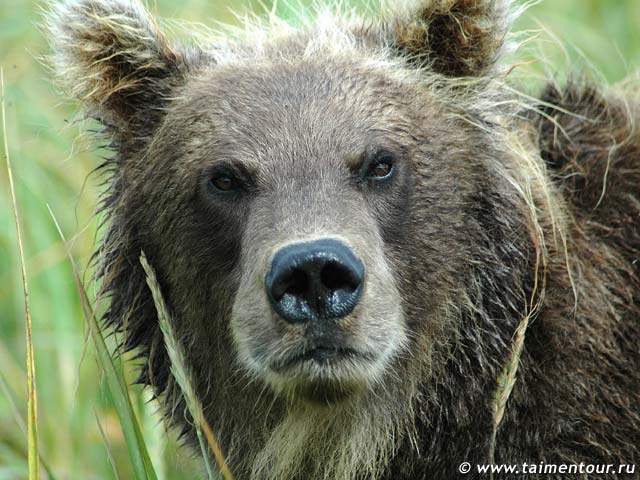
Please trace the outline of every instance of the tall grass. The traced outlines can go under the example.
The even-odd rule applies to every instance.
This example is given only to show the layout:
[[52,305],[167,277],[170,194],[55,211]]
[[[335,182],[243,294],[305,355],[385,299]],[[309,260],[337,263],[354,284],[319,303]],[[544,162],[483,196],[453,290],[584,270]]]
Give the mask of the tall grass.
[[[106,378],[108,388],[114,401],[114,405],[128,450],[136,480],[158,480],[155,471],[150,459],[145,441],[141,431],[139,422],[130,399],[126,381],[119,361],[113,358],[105,342],[101,328],[94,311],[71,253],[68,251],[69,259],[72,266],[76,287],[81,300],[82,308],[91,340],[97,353],[98,362],[101,372]],[[53,212],[50,211],[51,215],[63,242],[66,241]],[[101,434],[105,433],[101,429]]]
[[12,170],[7,137],[4,77],[4,71],[0,66],[0,79],[1,113],[4,151],[11,196],[12,207],[14,215],[22,280],[25,312],[26,361],[27,377],[27,454],[29,478],[33,480],[38,480],[40,475],[38,440],[38,423],[35,366],[33,343],[33,333],[29,297],[29,292],[21,227]]
[[[15,227],[7,169],[0,167],[0,479],[26,479],[34,468],[34,435],[28,435],[28,417],[35,418],[35,408],[30,407],[29,378],[34,378],[24,359],[32,357],[37,377],[38,418],[37,450],[43,466],[42,476],[50,476],[47,471],[65,479],[105,479],[112,478],[131,479],[137,476],[130,450],[131,434],[124,434],[117,407],[119,400],[111,387],[83,312],[83,303],[67,253],[67,247],[76,263],[85,270],[94,246],[98,221],[94,216],[100,178],[88,175],[99,162],[90,144],[78,135],[80,131],[94,126],[74,123],[74,108],[62,102],[35,58],[45,52],[45,43],[36,30],[37,4],[31,0],[0,1],[0,65],[4,67],[6,120],[3,136],[12,160],[14,189],[22,227],[20,247]],[[551,71],[563,71],[584,53],[610,82],[619,80],[640,64],[640,29],[636,28],[640,12],[640,2],[633,0],[542,0],[517,24],[519,29],[533,29],[543,25],[562,41],[577,47],[559,48],[550,35],[542,35],[539,50],[546,62],[535,60],[530,69],[519,69],[513,74],[529,81],[540,76],[545,62]],[[159,479],[199,478],[202,472],[200,465],[167,434],[156,404],[137,386],[132,386],[134,361],[115,364],[127,387],[128,396],[153,468]],[[260,10],[259,1],[227,0],[157,0],[158,14],[207,24],[209,19],[236,22],[228,8]],[[24,268],[28,274],[32,341],[32,350],[27,344],[20,248],[24,250]],[[62,231],[73,234],[63,243],[46,207],[55,212]],[[115,348],[110,338],[103,339],[108,350]],[[91,277],[91,270],[78,272],[83,279]],[[94,298],[90,287],[86,297]],[[269,9],[273,2],[263,1]]]

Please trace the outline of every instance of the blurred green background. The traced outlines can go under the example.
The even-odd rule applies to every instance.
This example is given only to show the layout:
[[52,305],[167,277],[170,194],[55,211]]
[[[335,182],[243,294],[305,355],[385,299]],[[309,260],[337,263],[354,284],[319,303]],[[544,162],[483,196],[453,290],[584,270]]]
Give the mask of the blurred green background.
[[[86,269],[96,237],[95,207],[100,177],[89,174],[98,163],[90,142],[79,136],[82,126],[73,122],[74,109],[59,97],[37,59],[46,52],[46,44],[36,27],[41,3],[30,0],[0,0],[0,65],[4,69],[8,143],[13,165],[23,230],[31,295],[39,405],[39,430],[42,454],[59,479],[94,479],[115,478],[107,453],[108,446],[121,479],[132,478],[118,421],[109,397],[105,392],[91,347],[83,358],[85,327],[78,296],[65,251],[47,209],[48,204],[57,217],[79,264]],[[529,9],[516,25],[516,30],[541,30],[521,58],[534,63],[519,68],[515,77],[531,92],[539,85],[542,71],[562,76],[570,69],[595,69],[599,80],[615,83],[640,67],[640,0],[543,0]],[[24,308],[17,243],[12,214],[7,173],[3,156],[0,168],[0,479],[26,479],[26,436],[21,427],[26,411],[25,337]],[[138,387],[131,387],[132,396],[140,414],[153,461],[160,478],[195,478],[199,471],[186,451],[176,448],[176,441],[166,434],[162,420],[155,414],[156,407]],[[230,10],[262,12],[258,1],[157,0],[158,15],[206,23],[215,20],[234,24],[237,20]],[[100,418],[107,445],[99,433],[96,417]]]

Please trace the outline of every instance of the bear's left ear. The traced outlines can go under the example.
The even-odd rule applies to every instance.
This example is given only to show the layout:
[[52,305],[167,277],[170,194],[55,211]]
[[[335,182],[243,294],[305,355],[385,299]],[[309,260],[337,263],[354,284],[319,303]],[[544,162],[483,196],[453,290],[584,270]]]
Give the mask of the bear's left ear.
[[134,135],[144,136],[160,116],[166,96],[170,94],[172,86],[181,82],[185,74],[186,64],[185,52],[180,48],[171,45],[160,31],[154,19],[139,0],[65,0],[51,4],[51,10],[45,15],[45,29],[54,50],[50,62],[59,81],[71,96],[80,101],[89,113],[114,129],[116,134],[135,131]]
[[433,71],[450,77],[480,76],[489,72],[497,62],[513,19],[517,14],[511,9],[511,0],[412,0],[408,2],[397,2],[389,0],[383,12],[383,23],[390,43],[394,47],[413,64],[421,66],[429,66]]

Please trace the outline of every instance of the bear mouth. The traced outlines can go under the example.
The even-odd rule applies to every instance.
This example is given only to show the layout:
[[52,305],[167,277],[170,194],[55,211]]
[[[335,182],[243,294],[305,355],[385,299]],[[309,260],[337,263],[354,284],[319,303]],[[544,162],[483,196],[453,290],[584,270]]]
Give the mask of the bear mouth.
[[371,373],[379,359],[375,353],[355,348],[351,345],[340,342],[327,341],[309,344],[289,352],[270,363],[270,372],[266,379],[277,392],[284,393],[288,399],[292,400],[297,398],[314,404],[331,405],[351,397],[358,392],[366,388],[370,383]]
[[291,355],[281,361],[274,364],[274,370],[281,372],[307,362],[311,362],[319,366],[328,366],[332,364],[352,359],[367,360],[373,360],[372,355],[358,351],[349,347],[343,347],[328,345],[318,345],[311,348],[306,349],[301,352]]
[[307,350],[286,359],[282,366],[283,370],[301,363],[308,362],[313,362],[319,365],[329,365],[330,363],[357,357],[362,355],[352,348],[322,346],[322,345]]

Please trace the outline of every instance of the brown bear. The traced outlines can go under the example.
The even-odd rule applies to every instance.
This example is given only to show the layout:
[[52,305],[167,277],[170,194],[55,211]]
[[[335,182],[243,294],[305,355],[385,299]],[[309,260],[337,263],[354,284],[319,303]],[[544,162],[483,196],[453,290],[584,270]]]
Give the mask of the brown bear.
[[592,473],[639,475],[632,467],[640,461],[640,106],[637,81],[617,90],[575,81],[559,88],[553,81],[536,101],[518,93],[505,73],[510,24],[518,9],[507,0],[426,0],[383,5],[377,18],[362,18],[338,5],[306,16],[294,27],[273,15],[250,22],[246,29],[200,35],[188,44],[167,38],[139,0],[66,0],[52,5],[46,21],[53,48],[52,65],[67,93],[81,102],[87,115],[100,121],[112,155],[102,166],[109,176],[103,206],[107,227],[97,253],[102,290],[110,305],[103,319],[143,361],[140,380],[152,388],[177,426],[193,436],[170,366],[156,312],[139,258],[143,250],[155,269],[209,424],[218,438],[230,469],[238,479],[417,479],[486,478],[483,464],[513,467],[499,478],[528,478],[527,473],[545,472],[544,478],[585,478]]

